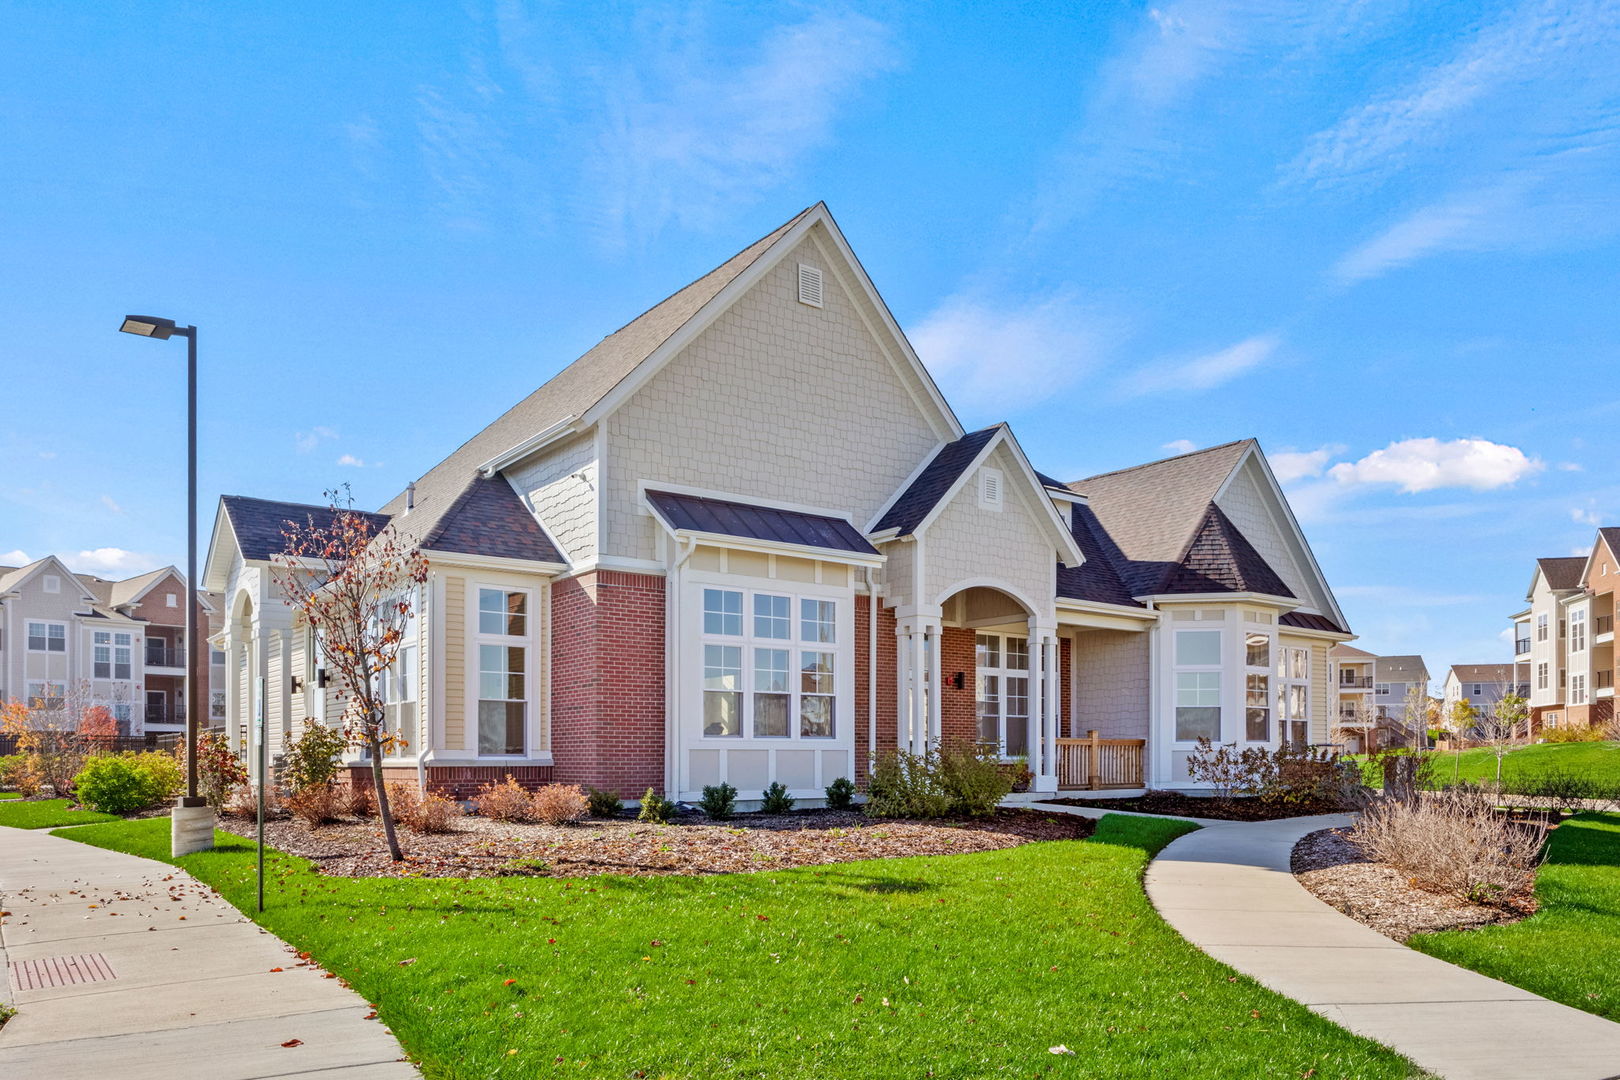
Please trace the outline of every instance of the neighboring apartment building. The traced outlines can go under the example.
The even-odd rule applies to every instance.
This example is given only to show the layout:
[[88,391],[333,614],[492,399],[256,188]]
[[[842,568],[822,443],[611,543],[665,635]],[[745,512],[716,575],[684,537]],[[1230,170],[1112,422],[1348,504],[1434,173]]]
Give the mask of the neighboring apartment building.
[[[22,700],[52,708],[104,705],[115,717],[121,734],[134,735],[184,730],[184,578],[172,566],[120,581],[73,573],[59,558],[48,556],[21,567],[0,567],[0,700]],[[224,694],[210,694],[205,680],[202,699],[210,703],[210,722],[217,726],[224,722]],[[214,608],[205,594],[199,600],[199,619],[205,628]],[[204,666],[204,680],[211,674],[216,687],[223,677],[223,667]],[[222,664],[223,654],[213,653],[213,664]]]
[[1581,561],[1579,594],[1570,598],[1566,605],[1566,662],[1567,666],[1566,711],[1560,722],[1574,726],[1607,725],[1614,719],[1614,637],[1615,591],[1620,584],[1620,528],[1599,528],[1590,555]]
[[1347,752],[1358,753],[1374,750],[1377,713],[1373,705],[1375,655],[1342,642],[1332,646],[1329,651],[1329,679],[1335,694],[1334,741],[1341,744]]
[[[1513,616],[1515,639],[1515,665],[1524,667],[1533,731],[1545,726],[1559,726],[1567,720],[1569,606],[1578,603],[1583,649],[1588,635],[1589,606],[1585,602],[1582,577],[1587,558],[1577,556],[1538,558],[1526,595],[1530,608]],[[1583,685],[1583,697],[1591,689]]]
[[[815,206],[610,335],[385,505],[372,521],[418,542],[431,567],[388,687],[390,717],[409,741],[390,774],[461,795],[508,774],[529,786],[554,780],[594,785],[633,799],[650,787],[682,800],[723,781],[750,797],[775,780],[808,801],[839,776],[862,780],[873,753],[971,739],[1029,764],[1037,791],[1081,784],[1088,731],[1118,742],[1120,776],[1134,784],[1188,785],[1187,760],[1200,736],[1247,745],[1328,741],[1333,707],[1327,649],[1352,635],[1257,444],[1250,439],[1066,484],[1034,470],[1006,424],[966,431],[925,370],[823,204]],[[312,636],[284,601],[271,572],[286,522],[326,521],[324,508],[227,495],[216,517],[204,581],[225,596],[218,645],[228,653],[228,731],[246,739],[262,707],[273,752],[311,723],[337,723],[341,708]]]
[[1460,701],[1466,699],[1480,718],[1492,716],[1499,701],[1509,693],[1522,693],[1525,688],[1516,682],[1514,663],[1452,665],[1443,684],[1442,705],[1445,719],[1449,720],[1452,708]]
[[1426,701],[1430,692],[1430,674],[1422,657],[1418,655],[1377,656],[1374,666],[1373,706],[1380,719],[1389,722],[1385,725],[1392,731],[1410,735],[1411,720],[1408,716],[1409,695],[1420,687]]

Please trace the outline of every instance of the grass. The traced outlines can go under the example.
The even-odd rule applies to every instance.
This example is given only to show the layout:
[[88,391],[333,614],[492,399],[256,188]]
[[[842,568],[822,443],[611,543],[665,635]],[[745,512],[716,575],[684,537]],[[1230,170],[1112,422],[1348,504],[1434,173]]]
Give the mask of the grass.
[[1415,936],[1408,943],[1411,947],[1580,1009],[1620,1021],[1620,975],[1614,960],[1620,953],[1620,814],[1581,814],[1554,829],[1549,840],[1547,861],[1537,875],[1536,893],[1540,908],[1534,916],[1513,925]]
[[[723,876],[557,879],[348,879],[317,876],[307,861],[278,854],[269,859],[265,926],[352,982],[434,1080],[535,1076],[788,1077],[1407,1077],[1413,1072],[1406,1060],[1233,973],[1184,942],[1151,908],[1139,881],[1150,854],[1192,826],[1184,822],[1109,816],[1090,840],[1038,843],[996,852],[872,861]],[[252,845],[220,832],[217,850],[177,861],[245,911],[252,911]],[[167,828],[152,820],[67,830],[69,838],[169,862]]]
[[[122,820],[116,815],[84,810],[69,809],[70,801],[66,799],[49,799],[45,800],[21,801],[0,803],[0,826],[28,829],[52,828],[93,823],[112,822]],[[161,821],[164,829],[168,829],[168,819],[153,819]]]
[[[1601,742],[1532,744],[1511,749],[1502,761],[1502,780],[1510,789],[1515,779],[1527,779],[1551,773],[1573,773],[1620,789],[1620,742]],[[1451,783],[1455,774],[1461,780],[1477,782],[1496,779],[1496,756],[1490,748],[1477,748],[1456,752],[1436,753],[1434,772],[1436,783]]]
[[21,797],[19,793],[13,792],[0,792],[0,801],[18,799]]

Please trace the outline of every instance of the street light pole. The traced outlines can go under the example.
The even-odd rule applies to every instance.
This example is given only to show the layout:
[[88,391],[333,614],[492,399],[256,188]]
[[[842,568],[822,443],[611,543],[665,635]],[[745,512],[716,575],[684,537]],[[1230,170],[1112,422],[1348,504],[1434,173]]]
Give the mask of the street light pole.
[[197,537],[197,326],[178,326],[174,320],[147,316],[126,316],[120,331],[163,340],[179,334],[187,339],[187,547],[185,633],[186,662],[185,709],[186,790],[172,811],[171,850],[177,856],[213,847],[213,813],[199,793],[198,747],[201,715],[198,622]]

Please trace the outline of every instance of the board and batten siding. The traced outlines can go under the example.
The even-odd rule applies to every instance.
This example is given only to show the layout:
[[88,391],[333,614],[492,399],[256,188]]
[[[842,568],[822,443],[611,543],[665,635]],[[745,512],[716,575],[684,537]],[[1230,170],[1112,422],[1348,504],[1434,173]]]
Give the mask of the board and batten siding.
[[445,749],[458,750],[466,747],[466,628],[466,578],[456,575],[445,577],[445,596],[442,614],[445,630],[444,646],[445,650],[444,737]]

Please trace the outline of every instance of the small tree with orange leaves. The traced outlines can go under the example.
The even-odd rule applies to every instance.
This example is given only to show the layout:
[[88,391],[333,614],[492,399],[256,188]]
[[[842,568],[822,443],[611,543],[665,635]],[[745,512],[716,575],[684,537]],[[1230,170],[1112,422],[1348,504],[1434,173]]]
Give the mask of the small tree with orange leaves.
[[289,522],[283,531],[283,552],[274,559],[273,577],[287,602],[302,615],[313,634],[325,667],[335,679],[338,697],[345,703],[345,735],[352,746],[364,748],[369,756],[377,807],[392,860],[403,860],[383,776],[383,753],[405,743],[403,738],[386,730],[384,675],[394,663],[414,610],[417,587],[427,579],[427,561],[414,544],[391,527],[378,531],[369,516],[355,510],[346,490],[326,492],[330,507],[329,520],[318,525],[311,516],[303,525]]

